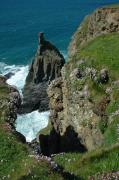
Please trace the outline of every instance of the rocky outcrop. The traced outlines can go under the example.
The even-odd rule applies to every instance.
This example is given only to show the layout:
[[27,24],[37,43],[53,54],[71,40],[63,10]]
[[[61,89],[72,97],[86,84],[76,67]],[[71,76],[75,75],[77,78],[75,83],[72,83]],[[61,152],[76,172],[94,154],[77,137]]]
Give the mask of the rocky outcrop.
[[[52,141],[54,146],[54,142],[58,144],[55,146],[60,148],[58,150],[59,152],[78,151],[82,152],[88,150],[92,150],[101,145],[102,145],[103,141],[103,137],[99,128],[97,128],[97,125],[101,118],[101,114],[97,115],[94,111],[95,104],[90,99],[90,91],[88,85],[83,82],[82,81],[86,78],[86,74],[83,78],[79,78],[81,77],[77,75],[77,73],[72,72],[68,79],[65,76],[64,72],[66,73],[67,69],[64,67],[62,71],[62,78],[57,79],[53,81],[50,85],[48,89],[48,94],[50,101],[50,110],[51,108],[50,120],[54,129],[55,133],[55,138],[57,133],[57,137],[56,141]],[[79,85],[79,90],[77,90],[73,88],[75,81],[78,81]],[[50,140],[50,144],[49,148],[53,147],[52,146]],[[79,71],[77,70],[77,71],[79,75]],[[74,71],[76,72],[76,68]]]
[[[87,42],[88,42],[96,37],[101,35],[110,33],[119,32],[119,11],[118,6],[116,7],[115,5],[114,7],[110,6],[111,7],[105,7],[98,9],[92,14],[86,17],[76,32],[72,38],[72,40],[69,47],[69,57],[73,55],[77,52],[77,49],[79,52],[79,45],[80,47],[82,46]],[[77,37],[78,35],[78,39]]]
[[23,92],[23,104],[21,112],[23,113],[27,113],[32,111],[35,110],[39,109],[39,111],[45,111],[49,109],[49,105],[48,97],[46,91],[47,88],[49,83],[54,79],[60,76],[61,74],[61,69],[63,66],[65,62],[64,58],[61,54],[57,48],[48,41],[45,40],[43,33],[40,33],[39,36],[39,45],[35,56],[30,67],[28,75],[26,79],[26,83]]
[[7,80],[6,77],[2,76],[0,76],[0,122],[2,127],[7,131],[12,132],[12,134],[14,134],[18,140],[23,142],[24,144],[26,141],[26,140],[24,136],[18,132],[16,132],[15,127],[15,123],[17,116],[18,109],[20,108],[21,102],[21,98],[19,93],[16,87],[8,85],[6,81]]
[[[42,149],[43,141],[45,142],[44,152],[49,154],[65,151],[83,151],[87,150],[91,151],[98,147],[102,146],[104,143],[104,137],[103,135],[109,123],[109,118],[110,116],[108,110],[109,105],[112,103],[111,112],[115,106],[115,99],[114,95],[117,90],[113,86],[113,77],[114,71],[112,71],[113,65],[109,66],[111,58],[107,59],[106,54],[107,52],[106,47],[104,42],[103,47],[102,54],[98,54],[98,49],[99,51],[101,45],[97,43],[92,39],[97,38],[98,43],[99,37],[97,36],[104,37],[111,34],[111,37],[119,32],[119,28],[118,24],[119,20],[119,9],[115,7],[107,7],[96,10],[93,14],[87,17],[78,29],[74,36],[69,49],[69,60],[62,69],[62,76],[54,80],[49,86],[47,91],[50,102],[49,103],[51,113],[50,114],[50,119],[52,126],[51,133],[47,136],[40,134],[41,146]],[[91,49],[86,47],[92,42],[91,51],[93,54],[87,52]],[[103,65],[103,59],[100,59],[101,64],[98,59],[103,57],[105,61]],[[119,55],[115,53],[115,57]],[[93,42],[96,43],[92,46]],[[49,147],[46,150],[45,147]],[[93,52],[93,47],[95,49]],[[116,64],[118,62],[115,60]],[[50,141],[53,139],[53,142]]]

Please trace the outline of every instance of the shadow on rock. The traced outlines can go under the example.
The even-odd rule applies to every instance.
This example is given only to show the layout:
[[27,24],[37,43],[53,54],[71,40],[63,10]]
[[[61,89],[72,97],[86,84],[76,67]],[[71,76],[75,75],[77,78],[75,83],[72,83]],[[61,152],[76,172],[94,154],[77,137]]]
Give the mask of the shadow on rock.
[[52,130],[50,134],[51,135],[42,135],[42,133],[39,137],[40,141],[41,150],[44,155],[50,156],[52,154],[56,154],[62,152],[80,152],[82,153],[88,150],[86,148],[85,146],[81,144],[81,141],[79,137],[78,136],[78,135],[74,130],[72,126],[68,126],[70,127],[67,127],[65,134],[62,136],[59,135],[55,130],[55,129]]

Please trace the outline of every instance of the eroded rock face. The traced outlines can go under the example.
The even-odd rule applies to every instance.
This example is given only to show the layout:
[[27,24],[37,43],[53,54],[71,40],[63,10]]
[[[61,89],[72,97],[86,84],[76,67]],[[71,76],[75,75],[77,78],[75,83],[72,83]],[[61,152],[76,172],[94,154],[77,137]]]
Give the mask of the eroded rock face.
[[27,113],[32,111],[35,110],[39,109],[39,111],[45,111],[49,109],[49,103],[47,94],[46,90],[48,86],[49,83],[54,79],[60,76],[61,74],[61,69],[65,62],[64,58],[61,54],[57,48],[48,41],[45,40],[43,33],[40,33],[39,36],[39,45],[35,56],[30,67],[28,75],[26,79],[26,83],[23,92],[23,104],[21,112],[23,113]]

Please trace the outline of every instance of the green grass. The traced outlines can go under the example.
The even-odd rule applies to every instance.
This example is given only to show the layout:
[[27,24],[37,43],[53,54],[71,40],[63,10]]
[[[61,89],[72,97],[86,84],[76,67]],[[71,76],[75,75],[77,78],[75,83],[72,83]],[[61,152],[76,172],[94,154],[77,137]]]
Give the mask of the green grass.
[[[105,96],[105,91],[108,86],[112,86],[112,81],[119,79],[118,73],[119,73],[119,33],[113,33],[101,36],[96,38],[88,43],[84,46],[80,48],[80,33],[77,32],[76,36],[77,40],[76,44],[78,52],[73,56],[71,61],[66,64],[66,78],[68,78],[73,69],[77,67],[82,68],[89,67],[93,67],[99,71],[103,68],[107,68],[110,76],[110,82],[106,85],[97,84],[90,79],[90,77],[83,80],[75,80],[71,82],[67,82],[71,90],[76,91],[74,90],[80,91],[86,83],[89,85],[89,89],[91,93],[91,97],[94,102],[97,103]],[[63,179],[61,175],[53,172],[45,161],[38,161],[31,157],[29,157],[28,150],[28,146],[24,145],[16,140],[15,136],[5,128],[6,124],[7,112],[8,108],[6,102],[10,101],[9,100],[9,90],[7,85],[0,85],[0,100],[5,105],[0,108],[0,180],[3,176],[10,177],[10,180],[31,180],[32,178],[44,180]],[[119,170],[119,145],[114,145],[118,143],[117,125],[119,124],[119,118],[118,116],[113,119],[111,124],[105,129],[104,134],[104,147],[88,153],[83,154],[77,153],[66,153],[63,155],[56,155],[54,158],[57,163],[64,168],[64,171],[67,172],[72,173],[79,178],[86,179],[90,176],[100,172],[100,173]],[[108,107],[106,111],[108,115],[109,115],[118,109],[119,101],[119,94],[118,89],[114,88],[112,95],[112,100]],[[88,25],[88,16],[82,24],[83,37],[87,34]],[[39,132],[45,135],[50,134],[52,127],[50,123],[49,123],[48,127]],[[84,67],[79,67],[79,63],[80,59],[84,59],[85,61]]]
[[59,174],[52,171],[49,166],[46,162],[40,161],[42,162],[38,163],[36,167],[32,168],[32,169],[29,175],[23,176],[18,180],[31,180],[33,179],[38,180],[42,179],[40,180],[63,180],[63,177]]
[[65,171],[68,172],[72,173],[79,178],[83,179],[87,179],[89,175],[90,176],[100,172],[100,173],[114,171],[112,170],[116,171],[119,170],[119,145],[106,149],[99,149],[86,154],[82,155],[78,153],[74,153],[62,155],[58,155],[54,158],[57,163],[64,168]]
[[112,122],[108,127],[104,134],[105,141],[105,145],[109,146],[116,143],[119,143],[119,130],[116,129],[119,129],[118,125],[119,127],[119,116],[116,117],[112,119],[114,120]]
[[14,136],[8,126],[7,122],[9,111],[8,105],[9,99],[9,90],[7,86],[5,85],[0,86],[0,134],[0,178],[1,180],[4,176],[6,180],[8,179],[11,180],[24,180],[28,179],[29,180],[33,177],[38,180],[41,179],[45,180],[50,179],[54,180],[57,179],[63,179],[62,175],[52,171],[47,162],[43,161],[38,161],[33,157],[29,156],[30,152],[27,145],[23,144],[16,139],[15,134]]
[[2,178],[4,176],[8,176],[8,175],[12,176],[12,171],[15,170],[14,175],[15,176],[19,173],[20,169],[22,170],[23,169],[21,165],[23,165],[23,163],[22,161],[26,159],[28,154],[27,149],[24,145],[16,141],[15,137],[11,134],[7,132],[3,131],[5,130],[0,128],[0,161],[1,159],[0,166],[0,178]]
[[42,161],[38,161],[32,157],[30,157],[28,151],[28,147],[17,141],[15,137],[10,133],[4,132],[4,130],[0,129],[0,179],[5,176],[6,177],[11,177],[8,179],[13,180],[19,180],[17,179],[25,180],[29,179],[28,180],[32,179],[32,177],[35,177],[35,179],[41,179],[45,180],[52,179],[52,180],[59,179],[59,180],[64,178],[59,174],[55,172],[53,172],[47,163],[48,162]]
[[[70,61],[65,65],[66,71],[66,78],[68,85],[68,89],[70,92],[78,90],[80,91],[81,83],[80,85],[80,80],[73,81],[69,81],[69,77],[71,73],[75,68],[79,68],[80,60],[84,60],[85,66],[86,67],[96,68],[98,75],[101,69],[106,68],[109,72],[109,82],[106,84],[99,84],[90,79],[90,77],[87,77],[84,83],[89,86],[90,96],[91,101],[97,106],[106,95],[106,88],[111,87],[112,89],[111,97],[111,101],[107,107],[106,106],[106,111],[107,115],[110,115],[119,109],[119,88],[114,86],[113,83],[114,81],[119,80],[119,33],[113,33],[100,36],[89,42],[82,47],[80,45],[80,33],[75,34],[77,41],[77,50],[78,50],[72,58],[70,56]],[[108,120],[103,122],[100,127],[103,132],[104,138],[104,143],[103,147],[94,151],[87,153],[83,155],[78,153],[67,153],[63,155],[58,155],[54,157],[54,158],[59,165],[63,167],[66,172],[72,173],[79,178],[88,179],[88,176],[94,175],[100,172],[100,173],[114,171],[119,171],[119,134],[117,131],[117,127],[119,124],[119,116],[115,116],[110,125]],[[85,28],[84,35],[85,35],[87,27],[84,23],[84,30]]]
[[[116,80],[118,80],[119,64],[119,33],[112,33],[110,34],[102,35],[87,43],[88,44],[80,48],[80,42],[79,43],[79,47],[77,47],[79,51],[71,58],[73,59],[69,61],[66,65],[66,76],[65,78],[67,79],[74,68],[78,67],[80,68],[79,64],[80,60],[82,60],[83,59],[85,63],[85,67],[91,67],[95,68],[98,72],[98,74],[101,69],[106,68],[109,72],[109,78],[110,78],[109,82],[105,85],[99,85],[90,80],[90,76],[87,80],[86,83],[90,86],[91,94],[92,98],[94,95],[97,99],[98,100],[103,93],[104,96],[106,88],[112,86],[112,82]],[[73,86],[73,90],[80,88],[79,86],[80,86],[78,81],[72,82],[73,83],[68,82],[70,88],[72,88],[70,86]],[[80,41],[80,35],[79,33],[79,38],[77,33],[77,35],[77,42],[78,40]],[[115,95],[115,90],[113,90],[113,91]]]
[[107,110],[106,110],[109,115],[113,113],[119,109],[119,91],[118,87],[114,87],[113,90],[111,97],[112,97],[112,101],[111,102],[107,108]]
[[96,38],[90,42],[86,46],[81,49],[79,54],[76,55],[80,57],[81,58],[85,58],[88,66],[91,66],[99,70],[103,68],[107,68],[109,71],[111,78],[117,79],[118,78],[119,64],[119,34],[117,33],[113,33],[111,34],[103,35],[99,37]]

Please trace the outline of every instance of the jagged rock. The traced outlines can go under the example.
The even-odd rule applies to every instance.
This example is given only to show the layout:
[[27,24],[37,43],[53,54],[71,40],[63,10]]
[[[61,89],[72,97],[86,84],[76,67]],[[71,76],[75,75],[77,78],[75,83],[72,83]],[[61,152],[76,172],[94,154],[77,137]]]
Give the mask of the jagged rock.
[[49,109],[47,92],[46,91],[47,88],[49,83],[54,79],[60,76],[61,74],[61,69],[63,66],[65,62],[64,58],[61,54],[57,48],[48,41],[45,40],[44,35],[43,33],[40,33],[39,38],[39,45],[34,59],[33,60],[29,70],[28,77],[27,75],[25,86],[23,92],[23,105],[21,111],[22,113],[26,113],[39,109],[39,111],[45,111]]

